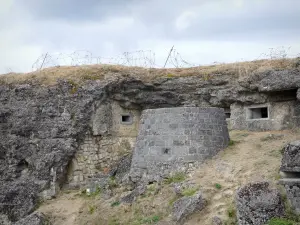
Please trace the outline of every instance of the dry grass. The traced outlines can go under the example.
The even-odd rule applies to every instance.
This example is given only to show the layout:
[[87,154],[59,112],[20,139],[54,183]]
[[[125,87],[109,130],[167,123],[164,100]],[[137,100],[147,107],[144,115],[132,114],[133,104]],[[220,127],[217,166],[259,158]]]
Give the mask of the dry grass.
[[[202,211],[192,216],[184,225],[211,225],[213,216],[218,216],[229,224],[234,224],[235,209],[234,204],[234,196],[237,188],[249,182],[263,179],[268,180],[274,183],[278,178],[278,172],[281,161],[281,156],[280,149],[287,143],[294,140],[299,140],[300,136],[300,132],[286,131],[258,132],[253,132],[231,131],[230,135],[235,144],[228,147],[225,151],[221,152],[203,165],[188,179],[196,183],[208,201],[207,207]],[[170,220],[167,216],[170,212],[172,205],[177,198],[170,184],[166,184],[159,192],[155,192],[156,186],[149,186],[146,195],[140,197],[132,205],[122,204],[112,207],[113,203],[118,201],[118,195],[114,199],[104,200],[99,198],[93,199],[88,199],[80,197],[74,197],[67,199],[67,193],[54,200],[52,200],[41,207],[40,211],[50,214],[55,218],[54,225],[62,224],[69,225],[96,224],[94,225],[115,225],[119,224],[126,225],[154,224],[146,222],[153,218],[157,218],[165,220]],[[271,136],[283,136],[268,142],[264,141],[264,138]]]
[[262,60],[246,62],[223,64],[185,68],[175,68],[157,69],[151,68],[131,67],[116,65],[107,65],[101,64],[97,65],[75,66],[65,66],[48,68],[30,73],[12,73],[0,75],[0,83],[5,84],[15,84],[34,83],[48,85],[55,85],[58,79],[62,79],[71,80],[79,84],[88,80],[101,80],[116,77],[124,77],[129,76],[136,77],[145,81],[149,81],[164,77],[170,78],[177,77],[196,76],[206,80],[211,79],[215,76],[227,75],[232,76],[237,78],[251,75],[254,72],[262,72],[267,70],[288,69],[297,67],[300,63],[300,58],[292,58],[294,59]]

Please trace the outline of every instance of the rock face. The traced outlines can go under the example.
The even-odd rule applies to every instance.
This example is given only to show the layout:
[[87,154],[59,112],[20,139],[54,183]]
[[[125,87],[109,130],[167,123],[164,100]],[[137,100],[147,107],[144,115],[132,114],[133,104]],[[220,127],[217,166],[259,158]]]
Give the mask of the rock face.
[[158,181],[165,177],[169,176],[173,173],[186,171],[195,164],[202,164],[206,159],[215,155],[220,151],[227,147],[229,140],[229,135],[224,113],[224,109],[214,108],[180,107],[174,108],[165,108],[144,110],[142,114],[136,145],[133,154],[130,177],[134,183],[140,180],[153,181]]
[[30,215],[25,218],[18,221],[19,222],[14,223],[14,225],[51,225],[51,224],[47,219],[42,213],[37,212]]
[[176,223],[181,224],[183,224],[190,215],[194,213],[202,210],[206,205],[206,201],[207,200],[203,199],[202,194],[201,192],[198,192],[195,194],[196,195],[183,197],[178,200],[174,203],[172,215],[173,215],[173,219]]
[[283,150],[283,156],[280,170],[286,172],[300,172],[300,141],[294,141],[285,146]]
[[274,217],[280,217],[284,215],[284,205],[278,190],[269,188],[269,182],[260,182],[258,183],[251,183],[241,188],[237,191],[236,198],[237,217],[239,225],[263,225],[270,219]]
[[300,187],[300,141],[295,141],[286,145],[283,150],[283,154],[281,167],[280,169],[281,173],[284,177],[280,181],[280,185],[281,183],[284,187],[286,191],[287,197],[296,213],[300,214],[300,199],[299,195]]
[[[111,102],[116,102],[122,107],[140,112],[145,109],[193,105],[197,107],[219,107],[228,109],[233,103],[248,104],[263,104],[273,100],[274,91],[293,89],[292,94],[293,102],[299,99],[299,68],[296,64],[292,69],[276,69],[265,72],[256,71],[248,75],[249,79],[238,78],[229,71],[215,73],[208,79],[198,76],[174,77],[162,77],[148,81],[138,76],[139,72],[132,72],[136,75],[123,74],[119,76],[111,71],[107,71],[107,80],[85,80],[84,84],[77,84],[71,80],[59,81],[54,85],[42,85],[33,79],[19,84],[0,84],[0,190],[0,214],[8,215],[9,219],[14,222],[24,217],[32,212],[36,206],[39,197],[52,197],[67,179],[68,172],[72,161],[84,139],[90,134],[106,141],[102,146],[107,147],[106,143],[110,143],[107,137],[116,135],[109,130],[108,120],[106,117],[112,109],[108,108]],[[97,166],[94,162],[90,162],[91,171],[89,175],[93,175]],[[82,180],[80,174],[73,174],[73,182]],[[96,156],[104,159],[112,158],[101,153]],[[85,163],[81,162],[81,170],[86,169]],[[100,165],[101,170],[108,165]],[[87,152],[85,148],[80,157]],[[91,143],[96,148],[97,143]],[[108,152],[115,149],[108,148]],[[121,132],[126,133],[126,128]],[[117,144],[118,148],[123,144]],[[117,155],[114,161],[118,160]]]

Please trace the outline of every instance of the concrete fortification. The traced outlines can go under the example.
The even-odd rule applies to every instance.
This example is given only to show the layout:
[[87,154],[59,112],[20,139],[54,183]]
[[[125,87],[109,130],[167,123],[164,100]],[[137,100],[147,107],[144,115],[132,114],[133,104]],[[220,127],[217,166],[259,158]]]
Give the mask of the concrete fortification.
[[206,159],[215,155],[227,146],[229,141],[229,137],[224,110],[216,108],[180,107],[175,108],[170,108],[152,109],[144,110],[141,117],[139,133],[133,154],[133,158],[131,168],[131,179],[134,181],[141,179],[149,181],[156,181],[173,173],[179,171],[185,172],[201,163]]

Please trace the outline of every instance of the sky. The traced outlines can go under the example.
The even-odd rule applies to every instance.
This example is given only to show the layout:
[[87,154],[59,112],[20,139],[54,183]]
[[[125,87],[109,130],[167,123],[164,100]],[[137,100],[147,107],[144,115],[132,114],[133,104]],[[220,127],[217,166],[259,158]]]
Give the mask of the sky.
[[75,0],[0,0],[0,73],[17,72],[29,72],[39,68],[60,65],[73,65],[85,63],[117,63],[130,65],[163,67],[172,46],[174,47],[166,67],[202,65],[250,60],[286,54],[291,57],[300,56],[300,0],[148,0],[87,0],[83,1]]

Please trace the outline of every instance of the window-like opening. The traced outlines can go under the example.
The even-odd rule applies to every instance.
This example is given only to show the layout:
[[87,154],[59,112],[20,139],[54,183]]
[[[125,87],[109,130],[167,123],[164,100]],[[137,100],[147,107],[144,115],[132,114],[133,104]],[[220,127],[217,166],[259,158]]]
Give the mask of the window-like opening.
[[225,112],[225,116],[227,120],[228,119],[231,117],[231,113],[229,112]]
[[294,179],[300,179],[300,173],[298,172],[290,172],[280,171],[280,174],[281,178]]
[[269,114],[268,107],[261,107],[259,108],[249,108],[249,117],[247,118],[252,119],[265,119],[269,118]]
[[230,108],[224,108],[225,118],[228,119],[231,117],[231,113]]
[[132,116],[130,115],[122,115],[121,117],[121,121],[122,123],[126,123],[127,124],[132,123]]

